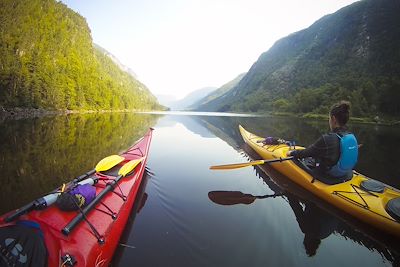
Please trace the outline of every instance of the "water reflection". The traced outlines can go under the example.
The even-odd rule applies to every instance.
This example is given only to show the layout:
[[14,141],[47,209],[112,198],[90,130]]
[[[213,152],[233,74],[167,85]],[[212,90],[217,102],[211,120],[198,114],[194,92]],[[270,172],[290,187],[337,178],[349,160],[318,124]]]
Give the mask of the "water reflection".
[[[322,240],[325,239],[332,234],[341,235],[363,245],[371,250],[375,250],[388,260],[392,262],[395,267],[400,263],[400,247],[395,239],[367,226],[359,222],[328,204],[323,203],[314,196],[287,178],[283,176],[268,165],[253,167],[257,173],[274,193],[261,196],[256,196],[236,191],[209,191],[208,196],[212,202],[222,205],[250,204],[254,203],[255,199],[263,199],[283,196],[291,208],[294,214],[299,227],[304,235],[303,243],[306,254],[310,257],[315,256]],[[226,139],[228,144],[235,148],[240,147],[241,137],[235,132],[227,131],[223,131],[230,128],[226,126],[218,129],[215,134]],[[272,136],[282,136],[279,132],[280,125],[278,126],[279,121],[274,121],[266,126],[266,124],[258,124],[257,131],[272,133]],[[244,152],[251,157],[251,160],[261,159],[247,144],[242,146]],[[317,130],[322,128],[317,128],[318,123],[312,123],[313,129]],[[213,127],[207,127],[212,131],[215,126],[220,124],[213,121]],[[294,139],[303,137],[300,135],[294,135]],[[248,128],[255,124],[250,122]],[[210,120],[203,118],[202,119],[210,123]],[[275,125],[278,129],[272,127],[269,125]],[[220,121],[221,124],[226,123],[226,121]],[[398,182],[390,180],[392,184]],[[297,127],[302,126],[301,122]],[[244,122],[234,122],[240,124]],[[320,208],[321,204],[324,208]]]
[[0,121],[0,177],[2,192],[0,196],[0,214],[21,206],[58,186],[64,182],[93,168],[99,160],[109,155],[118,153],[127,148],[145,133],[149,127],[154,125],[158,117],[153,115],[138,115],[126,113],[108,113],[100,114],[73,115]]
[[[392,238],[353,219],[339,210],[327,204],[322,202],[286,177],[283,176],[267,165],[263,166],[253,167],[257,174],[274,193],[260,196],[239,192],[241,191],[210,191],[208,194],[209,199],[216,204],[228,206],[232,205],[243,204],[248,205],[253,204],[256,199],[265,199],[279,197],[283,197],[287,202],[291,208],[301,231],[304,235],[303,244],[306,254],[310,257],[315,256],[322,241],[332,234],[336,235],[340,235],[379,253],[383,257],[392,262],[394,267],[400,265],[400,247],[396,239]],[[255,159],[259,158],[251,148],[245,145],[244,150]]]
[[[314,142],[321,134],[326,133],[329,129],[328,123],[324,121],[311,120],[281,117],[257,117],[253,118],[239,117],[214,117],[198,116],[192,118],[205,127],[216,136],[225,141],[233,147],[239,147],[243,142],[238,129],[239,124],[243,125],[246,129],[250,129],[260,136],[270,136],[279,137],[288,140],[295,140],[297,144],[307,146]],[[363,124],[349,123],[349,129],[354,132],[362,146],[356,168],[360,172],[370,177],[400,189],[400,169],[396,166],[400,166],[400,158],[393,156],[400,154],[400,127],[388,126],[379,126],[367,124]]]
[[[322,201],[287,178],[279,173],[269,166],[256,167],[258,175],[264,179],[268,186],[272,182],[276,185],[280,186],[280,192],[284,192],[284,195],[296,218],[299,227],[304,235],[303,245],[308,256],[313,256],[317,254],[317,251],[322,241],[331,235],[338,235],[362,245],[370,250],[378,253],[396,266],[400,263],[400,247],[397,239],[371,227],[353,218],[349,215],[334,207]],[[245,149],[251,156],[256,156],[247,145]]]
[[145,190],[149,179],[154,174],[146,167],[144,175],[142,179],[142,183],[139,188],[133,207],[127,222],[124,230],[122,234],[119,242],[119,246],[115,253],[113,257],[113,261],[110,266],[129,266],[131,263],[123,261],[126,259],[121,255],[131,252],[129,251],[136,248],[134,246],[130,245],[129,240],[130,233],[132,232],[136,216],[140,214],[141,211],[144,207],[148,198],[148,195]]
[[257,199],[261,199],[272,198],[285,195],[288,202],[294,213],[299,226],[301,230],[304,234],[304,238],[303,242],[305,250],[308,256],[314,256],[316,253],[322,239],[324,239],[334,232],[337,228],[338,224],[338,220],[332,215],[324,211],[311,202],[306,202],[302,203],[299,199],[289,193],[284,194],[280,193],[271,194],[259,196],[255,196],[251,194],[246,194],[239,191],[212,191],[207,194],[211,201],[220,205],[232,205],[243,204],[248,205],[253,203]]
[[[208,170],[209,165],[240,162],[248,156],[255,157],[243,145],[242,139],[236,125],[241,124],[258,133],[271,136],[280,136],[305,143],[313,141],[328,128],[324,123],[301,121],[285,118],[262,118],[199,116],[169,116],[162,117],[155,127],[151,153],[148,164],[154,173],[149,180],[146,190],[146,204],[135,220],[134,227],[125,241],[129,247],[120,247],[121,252],[114,263],[118,266],[266,266],[352,266],[356,265],[371,266],[398,264],[398,246],[389,237],[385,237],[330,206],[320,205],[321,201],[286,178],[282,177],[267,166],[218,172]],[[382,178],[388,174],[383,166]],[[390,184],[399,183],[391,177]],[[364,155],[369,164],[373,160]]]
[[246,193],[242,193],[241,191],[210,191],[208,194],[209,199],[213,202],[217,204],[224,205],[232,205],[243,204],[247,205],[251,204],[257,199],[261,199],[272,198],[284,195],[281,193],[270,194],[259,196]]
[[[0,169],[3,192],[0,196],[0,209],[4,211],[20,206],[57,186],[62,182],[93,168],[99,159],[127,148],[151,126],[155,128],[149,159],[147,165],[151,172],[146,179],[147,183],[136,208],[138,213],[133,212],[114,259],[113,266],[326,266],[370,266],[399,264],[399,249],[395,242],[334,208],[321,204],[320,200],[267,166],[240,169],[233,171],[210,171],[209,166],[218,164],[242,162],[248,157],[257,158],[246,147],[237,128],[239,123],[261,135],[281,137],[308,145],[329,128],[325,122],[299,120],[287,118],[255,117],[186,116],[143,114],[91,114],[2,122],[0,136]],[[396,187],[400,187],[399,172],[400,159],[392,156],[400,153],[400,130],[396,128],[361,125],[350,125],[364,145],[362,149],[357,170]]]
[[324,239],[334,232],[337,227],[338,221],[333,218],[333,216],[328,213],[324,212],[320,209],[313,203],[304,203],[304,209],[300,202],[297,198],[288,196],[288,201],[296,217],[296,219],[302,232],[304,233],[304,238],[303,242],[305,250],[308,256],[313,256],[315,255],[320,244],[322,239]]

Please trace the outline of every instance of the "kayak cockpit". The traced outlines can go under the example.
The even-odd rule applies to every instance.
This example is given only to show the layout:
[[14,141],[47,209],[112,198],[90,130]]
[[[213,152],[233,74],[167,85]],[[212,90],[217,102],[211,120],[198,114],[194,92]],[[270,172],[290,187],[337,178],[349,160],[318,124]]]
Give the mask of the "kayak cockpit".
[[0,227],[0,266],[47,266],[47,258],[48,252],[44,241],[42,229],[40,228],[39,224],[33,221],[22,220],[15,223]]
[[348,181],[352,179],[354,173],[350,173],[342,177],[334,177],[330,176],[327,174],[322,175],[316,171],[315,166],[315,162],[313,158],[305,158],[303,159],[293,159],[294,163],[313,177],[313,179],[317,180],[325,184],[329,185],[333,185],[343,183]]

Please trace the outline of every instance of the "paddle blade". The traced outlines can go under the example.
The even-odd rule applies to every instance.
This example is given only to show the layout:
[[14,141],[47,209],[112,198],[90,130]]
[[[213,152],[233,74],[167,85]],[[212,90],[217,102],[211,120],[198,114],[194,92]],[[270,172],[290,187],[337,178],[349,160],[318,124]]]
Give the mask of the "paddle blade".
[[264,164],[265,162],[265,160],[258,160],[256,161],[252,161],[244,163],[231,164],[223,165],[219,165],[211,166],[210,169],[213,170],[218,170],[235,169],[240,168],[257,165]]
[[134,170],[139,163],[144,159],[142,158],[138,158],[140,159],[132,160],[130,161],[125,164],[121,168],[118,173],[118,175],[125,176]]
[[103,159],[97,164],[95,168],[96,172],[99,172],[106,171],[112,168],[123,161],[125,159],[121,156],[117,155],[111,155],[113,156],[109,156]]
[[208,195],[209,199],[213,202],[217,204],[224,205],[230,205],[243,204],[247,205],[253,203],[256,198],[256,197],[249,194],[245,194],[239,191],[212,191],[208,193]]

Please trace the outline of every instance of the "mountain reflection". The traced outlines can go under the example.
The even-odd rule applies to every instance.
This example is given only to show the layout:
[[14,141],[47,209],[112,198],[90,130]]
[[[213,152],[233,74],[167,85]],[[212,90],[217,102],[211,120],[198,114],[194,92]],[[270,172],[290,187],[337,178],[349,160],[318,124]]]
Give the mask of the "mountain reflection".
[[[304,235],[303,243],[306,254],[311,257],[317,254],[321,243],[330,235],[340,235],[346,238],[364,246],[370,250],[375,250],[383,257],[392,262],[394,267],[400,265],[400,248],[396,240],[360,222],[332,206],[319,199],[276,171],[268,165],[261,165],[254,168],[257,174],[274,193],[269,195],[261,196],[255,196],[237,191],[211,191],[208,195],[211,201],[220,205],[232,205],[241,204],[252,205],[256,199],[266,199],[258,201],[265,201],[269,198],[282,196],[292,209],[299,227]],[[307,124],[294,120],[289,123],[287,118],[279,119],[271,119],[271,124],[257,123],[257,119],[247,120],[243,118],[221,118],[215,117],[209,118],[203,117],[198,121],[208,129],[235,149],[244,151],[252,160],[261,159],[249,146],[245,145],[237,129],[237,125],[242,124],[258,133],[267,132],[268,136],[285,137],[289,136],[290,140],[308,140],[305,142],[311,142],[317,138],[321,132],[324,132],[324,125],[319,123]],[[389,184],[398,184],[398,182],[390,180]],[[362,137],[363,140],[372,138],[370,137]],[[365,130],[359,132],[365,134]]]

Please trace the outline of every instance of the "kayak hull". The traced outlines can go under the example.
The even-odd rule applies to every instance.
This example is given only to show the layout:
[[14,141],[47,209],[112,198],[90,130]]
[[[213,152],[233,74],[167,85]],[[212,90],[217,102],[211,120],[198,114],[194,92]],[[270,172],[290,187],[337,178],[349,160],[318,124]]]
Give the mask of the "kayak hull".
[[[330,185],[314,179],[311,174],[301,167],[293,160],[288,160],[277,163],[272,163],[271,166],[278,171],[313,194],[351,215],[365,223],[395,236],[400,237],[400,223],[394,218],[388,214],[385,208],[388,202],[393,199],[400,197],[400,191],[388,185],[384,185],[384,191],[381,193],[367,191],[362,188],[361,183],[367,180],[374,180],[354,171],[352,179],[342,183]],[[238,127],[244,140],[258,155],[267,160],[285,158],[287,153],[291,149],[304,149],[304,147],[290,147],[286,144],[272,145],[265,145],[261,142],[264,138],[258,136],[247,131],[241,126]]]
[[[125,152],[120,155],[125,159],[111,170],[115,170],[113,174],[107,172],[103,173],[94,173],[88,178],[98,179],[96,186],[96,195],[99,195],[111,180],[115,178],[115,171],[117,171],[127,162],[131,160],[142,158],[142,161],[135,167],[134,171],[122,178],[116,186],[114,190],[106,194],[99,204],[87,214],[87,221],[80,222],[67,236],[62,233],[62,229],[79,213],[75,211],[68,212],[62,211],[53,205],[43,210],[35,210],[19,217],[18,220],[26,220],[35,222],[39,224],[42,231],[48,254],[48,266],[61,266],[66,255],[72,257],[76,263],[74,266],[108,266],[111,260],[134,204],[145,170],[146,163],[152,136],[152,129],[150,129],[145,136]],[[0,217],[0,227],[7,225],[3,220],[12,212]],[[97,231],[99,236],[93,231],[93,227]]]

